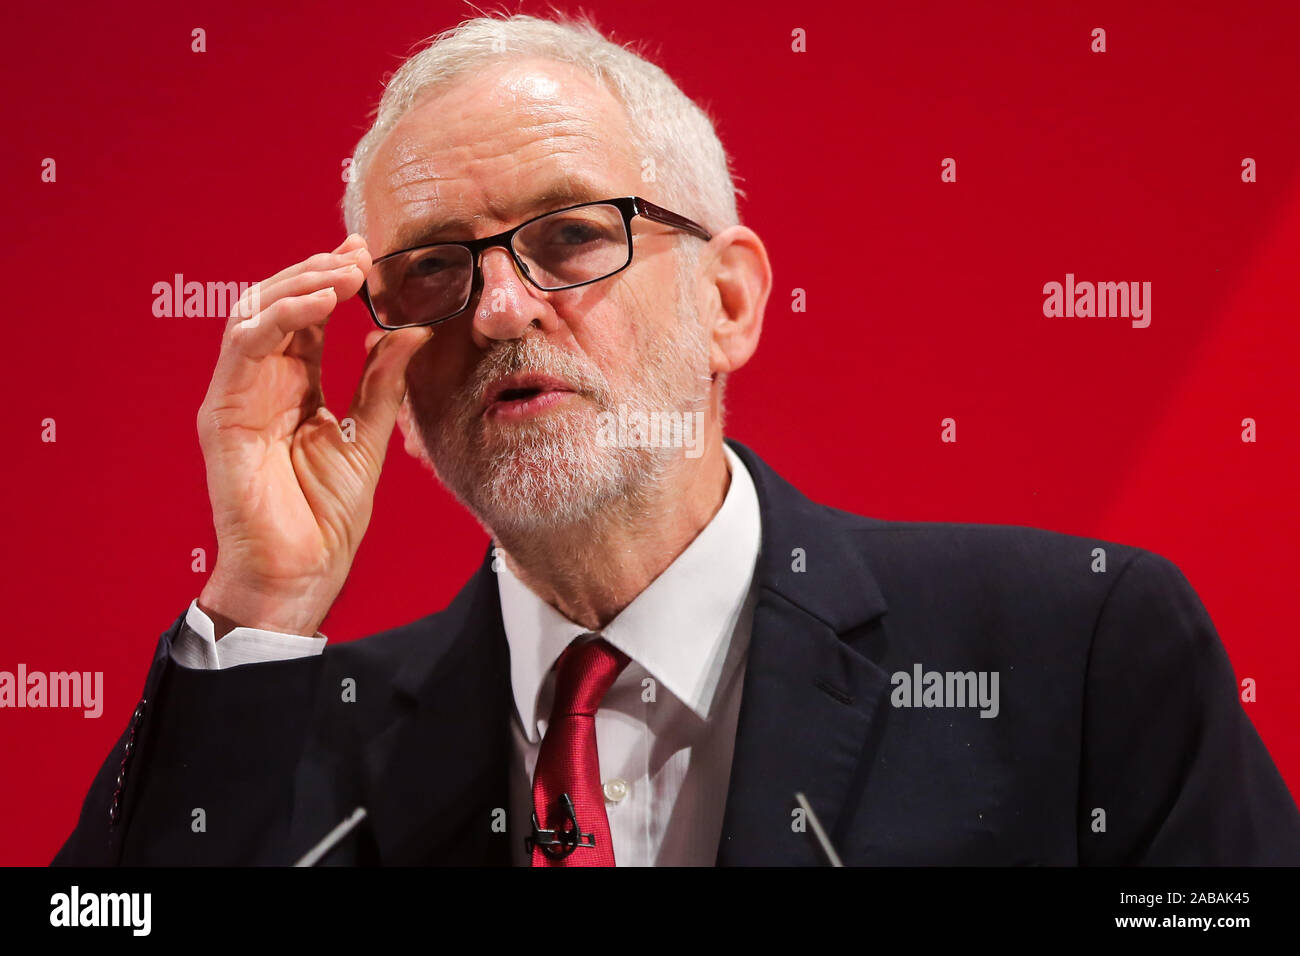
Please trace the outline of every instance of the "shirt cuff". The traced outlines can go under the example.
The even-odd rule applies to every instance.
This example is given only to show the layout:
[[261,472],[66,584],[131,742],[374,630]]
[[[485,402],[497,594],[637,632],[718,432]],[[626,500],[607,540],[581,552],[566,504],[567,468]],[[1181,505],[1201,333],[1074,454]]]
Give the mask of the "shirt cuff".
[[181,666],[197,669],[223,669],[250,663],[288,660],[322,654],[328,638],[319,632],[313,637],[236,626],[219,640],[215,640],[215,627],[210,617],[199,608],[195,599],[187,611],[185,621],[187,628],[182,628],[173,642],[172,657]]

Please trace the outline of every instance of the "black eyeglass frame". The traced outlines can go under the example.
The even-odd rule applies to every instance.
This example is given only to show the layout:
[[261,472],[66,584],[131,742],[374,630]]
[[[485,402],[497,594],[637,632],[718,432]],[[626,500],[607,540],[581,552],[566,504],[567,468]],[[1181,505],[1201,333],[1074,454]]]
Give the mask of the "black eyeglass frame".
[[[456,318],[464,313],[475,296],[482,289],[481,255],[486,249],[499,246],[506,249],[527,281],[541,291],[550,292],[576,288],[606,279],[626,269],[633,259],[632,219],[638,216],[682,230],[706,241],[712,240],[712,235],[697,223],[636,195],[581,203],[547,212],[531,218],[499,234],[478,239],[424,244],[386,254],[374,260],[372,267],[397,256],[435,247],[459,247],[468,250],[471,256],[473,276],[470,288],[462,305],[456,312],[435,320],[396,326],[384,325],[371,299],[367,283],[362,284],[360,295],[377,326],[386,330],[434,326]],[[534,279],[512,243],[515,234],[538,220],[575,209],[598,205],[614,206],[622,213],[628,252],[627,260],[616,269],[604,275],[577,283],[555,287],[544,286]]]

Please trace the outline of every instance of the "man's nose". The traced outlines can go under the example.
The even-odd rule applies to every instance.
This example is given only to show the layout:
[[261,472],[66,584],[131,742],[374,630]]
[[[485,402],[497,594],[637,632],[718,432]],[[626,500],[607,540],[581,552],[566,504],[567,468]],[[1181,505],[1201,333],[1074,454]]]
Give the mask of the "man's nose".
[[473,330],[476,343],[485,347],[492,341],[520,338],[529,326],[536,326],[546,333],[559,323],[550,302],[539,296],[523,276],[518,265],[507,249],[498,246],[484,250],[479,258],[482,278],[482,290],[474,313]]

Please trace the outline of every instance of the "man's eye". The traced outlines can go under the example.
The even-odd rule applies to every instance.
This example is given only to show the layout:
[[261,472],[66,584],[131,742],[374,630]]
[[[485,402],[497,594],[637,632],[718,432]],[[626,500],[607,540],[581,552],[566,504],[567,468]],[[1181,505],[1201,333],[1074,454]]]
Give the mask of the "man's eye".
[[559,226],[551,232],[550,241],[557,245],[578,245],[599,240],[604,238],[602,230],[589,223],[583,222],[570,222]]
[[453,263],[445,257],[433,255],[423,257],[410,264],[407,269],[407,276],[413,278],[422,278],[434,275],[450,267]]

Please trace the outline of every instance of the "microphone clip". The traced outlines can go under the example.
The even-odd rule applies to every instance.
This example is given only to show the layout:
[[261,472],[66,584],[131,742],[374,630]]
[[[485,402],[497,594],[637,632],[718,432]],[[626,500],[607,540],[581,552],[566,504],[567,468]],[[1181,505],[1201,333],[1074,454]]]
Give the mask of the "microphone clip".
[[547,857],[554,860],[564,859],[570,855],[579,847],[592,847],[596,846],[594,833],[582,833],[579,825],[573,803],[567,791],[561,797],[560,808],[563,815],[561,820],[562,828],[557,830],[547,830],[541,829],[536,812],[532,814],[532,834],[524,839],[527,852],[531,854],[534,848],[540,848]]

